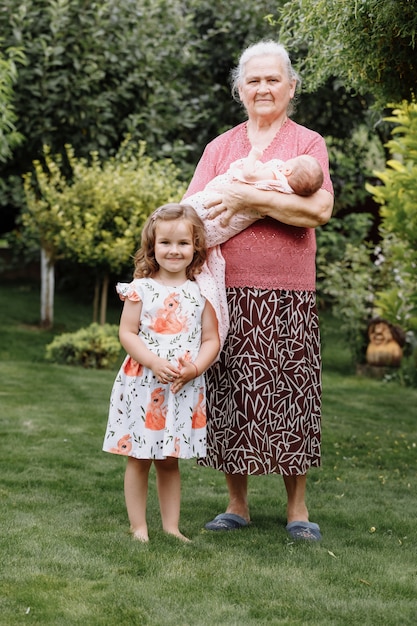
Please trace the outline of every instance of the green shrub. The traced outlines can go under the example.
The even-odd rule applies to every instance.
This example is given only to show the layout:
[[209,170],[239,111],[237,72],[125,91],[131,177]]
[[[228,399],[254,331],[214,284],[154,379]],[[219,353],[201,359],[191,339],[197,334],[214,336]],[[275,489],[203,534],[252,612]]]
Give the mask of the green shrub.
[[329,154],[331,176],[334,188],[334,216],[343,211],[355,211],[359,206],[363,206],[368,195],[365,186],[366,181],[374,180],[373,170],[382,168],[385,163],[383,146],[375,131],[362,124],[354,130],[349,137],[338,138],[327,136],[326,141]]
[[417,332],[417,290],[416,286],[417,264],[417,103],[403,101],[386,120],[397,124],[392,132],[392,139],[386,144],[391,157],[387,162],[384,170],[374,172],[382,183],[374,186],[367,185],[367,190],[373,194],[375,201],[381,205],[381,233],[384,241],[389,243],[389,263],[395,270],[389,283],[385,283],[377,294],[377,303],[383,315],[394,311],[397,317],[397,322],[401,323],[405,329]]
[[[317,290],[320,303],[329,307],[337,318],[355,364],[363,363],[365,359],[367,322],[373,317],[379,316],[401,327],[406,334],[403,365],[394,376],[403,384],[415,384],[416,378],[415,366],[417,334],[417,291],[416,286],[417,248],[417,102],[402,102],[387,120],[396,124],[392,132],[393,138],[386,144],[391,156],[383,171],[373,171],[379,181],[373,185],[366,183],[364,189],[361,180],[359,195],[367,191],[381,207],[380,243],[375,247],[368,241],[370,216],[366,214],[351,214],[342,219],[334,218],[323,228],[317,230]],[[351,157],[338,158],[337,146],[331,145],[329,151],[342,173],[341,180],[353,180]],[[367,152],[363,138],[358,144],[369,159],[366,170],[377,161],[378,153],[375,146]],[[349,207],[351,201],[360,202],[363,196],[352,194],[352,187],[342,201],[342,207]]]
[[345,244],[343,257],[327,264],[321,264],[318,274],[319,293],[331,307],[334,316],[339,320],[340,328],[344,339],[349,348],[353,363],[358,364],[364,362],[367,342],[367,327],[369,319],[373,316],[373,283],[375,272],[375,267],[372,262],[370,246],[365,242],[357,245],[349,241]]
[[85,368],[106,369],[111,369],[116,363],[120,356],[121,348],[118,336],[118,326],[109,324],[101,325],[94,323],[88,327],[80,329],[74,333],[65,333],[56,337],[50,344],[46,346],[46,359],[53,362],[62,364],[80,366]]

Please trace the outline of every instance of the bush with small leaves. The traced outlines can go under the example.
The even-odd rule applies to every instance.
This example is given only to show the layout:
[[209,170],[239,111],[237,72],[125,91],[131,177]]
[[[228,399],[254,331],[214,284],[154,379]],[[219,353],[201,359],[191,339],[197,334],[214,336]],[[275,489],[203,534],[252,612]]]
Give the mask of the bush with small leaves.
[[46,360],[61,364],[79,366],[92,369],[111,369],[117,362],[121,353],[121,346],[118,337],[118,326],[109,324],[101,325],[94,323],[89,326],[81,329],[73,333],[65,333],[56,337],[51,343],[46,346]]
[[417,332],[417,290],[416,286],[417,270],[417,102],[404,101],[394,109],[392,115],[386,119],[395,124],[392,134],[392,138],[387,144],[390,155],[384,170],[374,172],[382,183],[378,185],[366,185],[367,190],[373,195],[376,202],[380,204],[382,247],[384,259],[390,274],[386,271],[387,279],[377,293],[376,303],[379,308],[378,313],[387,318],[391,314],[395,319],[389,320],[403,326],[404,330]]

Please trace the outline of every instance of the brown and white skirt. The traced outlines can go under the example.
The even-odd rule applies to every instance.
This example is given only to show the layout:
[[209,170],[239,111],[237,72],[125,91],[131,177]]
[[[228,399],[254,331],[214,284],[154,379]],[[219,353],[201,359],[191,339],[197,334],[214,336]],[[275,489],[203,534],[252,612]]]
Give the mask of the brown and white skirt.
[[271,474],[296,475],[305,474],[310,467],[318,467],[320,463],[321,415],[321,371],[320,338],[315,293],[308,291],[261,290],[254,288],[227,288],[227,295],[230,317],[230,329],[220,360],[206,372],[207,387],[207,456],[199,460],[199,464],[232,474]]

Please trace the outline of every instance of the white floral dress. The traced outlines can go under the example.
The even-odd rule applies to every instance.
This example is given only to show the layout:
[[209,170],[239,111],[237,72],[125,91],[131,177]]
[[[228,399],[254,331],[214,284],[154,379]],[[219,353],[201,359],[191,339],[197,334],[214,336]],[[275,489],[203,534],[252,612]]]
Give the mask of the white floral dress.
[[[151,370],[138,363],[127,355],[116,377],[111,394],[108,423],[103,446],[103,451],[145,459],[163,459],[169,457],[189,458],[206,456],[206,400],[204,375],[200,375],[186,384],[179,392],[173,395],[169,384],[160,384]],[[188,280],[179,287],[170,287],[162,285],[150,278],[134,279],[131,284],[119,283],[116,288],[122,300],[142,301],[141,323],[138,334],[150,350],[178,366],[179,356],[194,361],[199,351],[201,343],[201,320],[206,300],[202,295],[196,282]]]

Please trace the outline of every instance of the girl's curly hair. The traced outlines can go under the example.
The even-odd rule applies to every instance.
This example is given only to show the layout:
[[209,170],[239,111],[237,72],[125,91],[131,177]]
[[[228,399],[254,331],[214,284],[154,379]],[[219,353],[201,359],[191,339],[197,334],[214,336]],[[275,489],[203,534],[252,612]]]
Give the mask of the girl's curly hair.
[[194,254],[192,262],[186,269],[186,273],[187,279],[194,280],[196,274],[200,273],[203,265],[207,257],[207,250],[204,224],[192,206],[186,204],[174,203],[169,203],[158,207],[148,218],[143,227],[141,238],[141,246],[134,256],[134,278],[153,277],[159,269],[159,265],[156,260],[155,255],[155,250],[156,228],[158,221],[172,221],[182,219],[188,221],[192,227],[194,250]]

